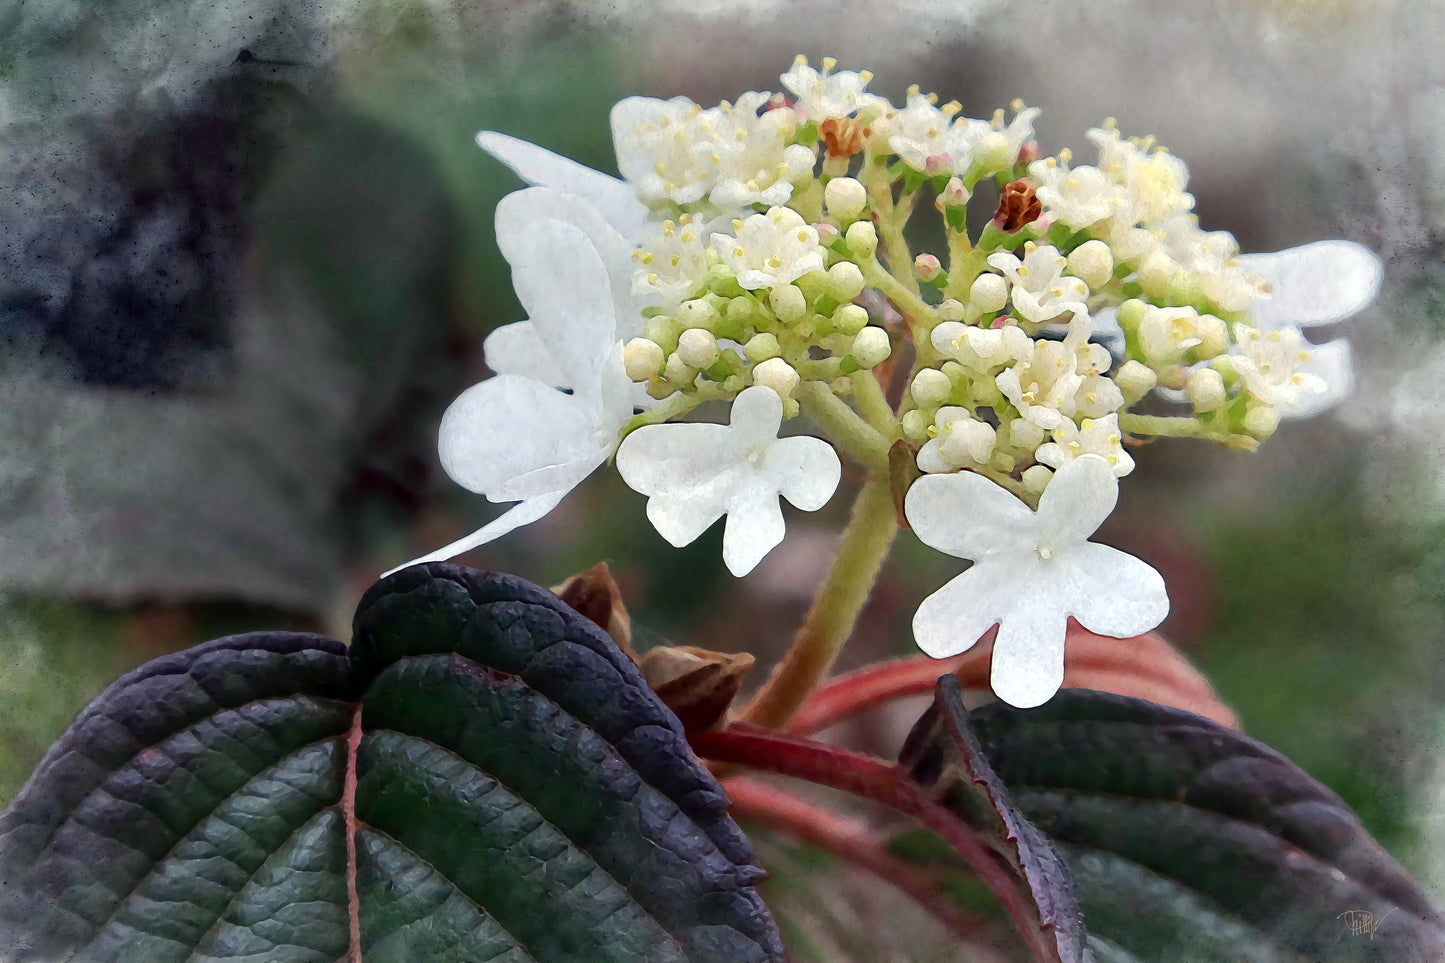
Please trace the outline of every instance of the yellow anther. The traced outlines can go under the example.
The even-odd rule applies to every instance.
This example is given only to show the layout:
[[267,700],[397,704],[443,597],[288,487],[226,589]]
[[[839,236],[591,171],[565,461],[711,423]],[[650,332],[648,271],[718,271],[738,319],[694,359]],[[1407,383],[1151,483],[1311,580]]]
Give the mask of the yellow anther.
[[659,281],[659,276],[655,273],[649,273],[647,276],[648,283],[652,285],[657,285]]
[[669,257],[669,261],[672,267],[677,267],[680,263],[680,257],[675,254]]
[[695,234],[689,230],[683,232],[680,237],[683,243],[690,243],[694,240]]
[[1087,431],[1091,430],[1093,423],[1092,419],[1086,419],[1081,423],[1081,430]]
[[796,235],[797,240],[801,242],[807,242],[809,239],[809,235],[807,229],[800,229]]
[[837,64],[836,58],[829,56],[822,58],[821,65],[825,74],[835,68]]
[[645,265],[649,265],[653,263],[654,257],[651,252],[647,252],[642,255],[641,262]]
[[780,268],[782,265],[782,259],[777,255],[773,255],[768,260],[768,265],[773,268]]
[[1067,443],[1067,447],[1072,451],[1076,453],[1081,450],[1081,446],[1079,442],[1075,441],[1071,441]]
[[745,254],[745,250],[740,246],[735,246],[733,253],[735,257],[742,258]]
[[740,229],[742,225],[742,220],[734,218],[731,222],[731,225],[734,231],[736,231]]
[[934,425],[929,425],[927,428],[927,433],[930,438],[936,438],[939,434],[939,429]]

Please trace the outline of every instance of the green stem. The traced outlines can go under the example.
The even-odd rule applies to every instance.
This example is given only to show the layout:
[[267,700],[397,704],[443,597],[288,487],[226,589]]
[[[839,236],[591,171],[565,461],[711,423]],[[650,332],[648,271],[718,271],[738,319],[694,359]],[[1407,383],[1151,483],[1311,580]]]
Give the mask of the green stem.
[[834,561],[788,653],[742,714],[743,721],[771,728],[783,728],[827,674],[848,639],[890,549],[898,527],[891,486],[886,476],[867,482],[860,491],[849,522],[837,548]]
[[1120,414],[1119,421],[1120,429],[1128,434],[1170,437],[1185,437],[1212,440],[1240,450],[1255,451],[1259,441],[1251,436],[1224,432],[1205,424],[1196,418],[1151,416],[1135,414]]
[[859,411],[867,422],[890,441],[897,437],[898,426],[892,408],[889,404],[881,386],[872,371],[858,371],[850,375],[854,397]]
[[724,396],[722,386],[712,382],[705,382],[692,393],[678,392],[650,409],[634,416],[625,428],[624,436],[643,426],[663,423],[669,420],[686,414],[706,401],[716,400]]
[[805,382],[796,390],[796,397],[802,410],[823,430],[833,444],[876,475],[886,475],[888,451],[892,440],[881,433],[820,382]]

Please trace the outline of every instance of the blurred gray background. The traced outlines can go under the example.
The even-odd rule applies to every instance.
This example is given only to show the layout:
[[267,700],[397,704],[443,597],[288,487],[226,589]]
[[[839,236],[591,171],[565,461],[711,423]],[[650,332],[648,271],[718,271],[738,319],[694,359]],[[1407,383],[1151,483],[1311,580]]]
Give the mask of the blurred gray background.
[[[898,99],[915,81],[983,117],[1017,97],[1042,108],[1040,146],[1092,158],[1083,131],[1113,115],[1127,134],[1153,134],[1189,163],[1203,227],[1233,230],[1246,251],[1268,251],[1331,236],[1359,241],[1381,254],[1388,273],[1377,305],[1345,325],[1359,364],[1358,393],[1337,413],[1287,426],[1252,457],[1182,441],[1143,448],[1106,536],[1164,570],[1175,606],[1165,632],[1206,670],[1247,727],[1343,795],[1398,858],[1445,896],[1445,649],[1445,510],[1445,61],[1436,56],[1445,6],[1428,0],[1215,2],[725,3],[607,3],[237,0],[210,3],[0,0],[0,731],[0,801],[8,797],[74,712],[107,681],[137,661],[229,631],[299,625],[345,635],[352,604],[377,573],[474,528],[496,509],[452,486],[435,463],[435,428],[447,401],[484,374],[478,344],[490,327],[521,317],[490,230],[493,204],[518,182],[471,143],[477,128],[501,129],[613,171],[606,110],[621,95],[686,95],[708,104],[748,89],[772,89],[796,52],[877,73],[872,89]],[[675,640],[771,657],[787,640],[828,560],[848,499],[789,521],[789,540],[742,582],[722,569],[717,530],[682,552],[669,549],[645,522],[642,499],[602,472],[544,521],[464,559],[549,584],[602,558],[613,564],[639,623]],[[775,871],[784,916],[857,959],[933,958],[942,939],[896,900],[824,861],[801,862],[799,874]],[[916,603],[957,569],[904,535],[846,659],[851,664],[911,651],[907,622]],[[856,735],[887,752],[909,720],[899,715]],[[751,612],[742,625],[715,612]]]

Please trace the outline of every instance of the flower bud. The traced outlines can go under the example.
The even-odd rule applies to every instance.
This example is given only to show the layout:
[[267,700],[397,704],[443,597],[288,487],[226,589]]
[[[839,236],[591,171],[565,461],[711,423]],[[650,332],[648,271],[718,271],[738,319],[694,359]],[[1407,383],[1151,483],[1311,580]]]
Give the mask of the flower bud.
[[1133,403],[1144,397],[1159,382],[1155,372],[1139,361],[1131,359],[1125,362],[1114,376],[1114,380],[1128,402]]
[[952,383],[948,377],[939,370],[929,368],[921,370],[915,375],[912,384],[912,394],[914,402],[922,408],[934,408],[947,400],[952,391]]
[[917,444],[926,443],[929,439],[928,429],[932,423],[925,411],[914,409],[905,413],[901,420],[901,426],[906,437]]
[[845,240],[849,251],[857,257],[874,257],[878,241],[876,230],[870,220],[858,220],[847,229]]
[[816,226],[819,242],[823,247],[831,247],[834,242],[841,236],[839,229],[830,223],[824,222],[819,222]]
[[701,298],[684,302],[679,307],[676,314],[677,319],[688,328],[700,328],[707,327],[718,314],[710,302]]
[[771,388],[782,398],[789,398],[801,379],[793,367],[781,358],[773,358],[757,365],[753,371],[754,384]]
[[695,381],[696,371],[686,364],[676,352],[668,357],[663,373],[667,381],[680,387],[691,385]]
[[1243,428],[1256,438],[1263,439],[1272,435],[1278,426],[1279,418],[1273,406],[1267,405],[1261,405],[1250,408],[1243,417]]
[[851,301],[862,293],[865,283],[862,273],[856,264],[846,261],[841,261],[828,269],[828,294],[838,301],[843,302]]
[[1068,255],[1067,262],[1069,272],[1082,280],[1092,289],[1102,288],[1112,277],[1114,265],[1112,253],[1106,244],[1102,241],[1096,239],[1085,242]]
[[676,355],[688,366],[697,369],[707,369],[719,358],[719,351],[716,339],[710,332],[702,328],[690,328],[683,332],[679,339]]
[[1025,489],[1035,494],[1042,493],[1052,478],[1053,472],[1048,468],[1042,465],[1034,465],[1024,471],[1021,476],[1021,480]]
[[1227,326],[1223,320],[1213,315],[1200,315],[1195,324],[1195,334],[1201,340],[1195,349],[1197,356],[1203,360],[1214,358],[1228,349],[1229,342]]
[[867,204],[867,191],[862,183],[852,177],[836,177],[829,180],[824,190],[824,200],[828,213],[841,221],[853,220],[860,216]]
[[635,382],[647,381],[656,376],[664,365],[665,357],[662,348],[654,342],[645,338],[634,338],[625,345],[623,351],[623,362],[628,377]]
[[933,282],[942,272],[942,267],[938,258],[934,255],[927,253],[923,253],[915,257],[913,265],[916,276],[925,283]]
[[950,298],[941,302],[937,307],[937,312],[940,318],[944,321],[956,322],[962,320],[966,313],[964,305],[956,299]]
[[676,320],[664,315],[659,315],[648,319],[644,324],[643,337],[658,344],[665,353],[675,349],[682,328]]
[[1044,443],[1045,435],[1044,429],[1024,419],[1020,418],[1011,422],[1009,428],[1009,442],[1011,447],[1017,448],[1031,453]]
[[772,289],[769,298],[770,305],[779,319],[786,323],[790,323],[803,317],[807,312],[807,299],[801,290],[793,284],[784,284]]
[[857,334],[867,326],[869,318],[867,311],[860,305],[849,303],[840,306],[834,313],[831,319],[834,329],[846,335],[852,336]]
[[1185,388],[1185,396],[1198,412],[1212,411],[1222,406],[1227,399],[1224,383],[1221,374],[1209,367],[1194,372]]
[[935,202],[940,212],[946,207],[962,207],[967,205],[972,193],[965,187],[961,177],[953,176],[949,180]]
[[855,337],[850,354],[861,367],[866,369],[871,368],[889,357],[891,350],[890,340],[886,331],[880,327],[869,326],[862,329]]
[[770,333],[759,333],[750,339],[744,346],[744,353],[748,361],[755,363],[760,363],[778,357],[781,353],[781,348],[776,337]]
[[985,273],[975,279],[970,289],[970,302],[981,312],[996,312],[1004,307],[1008,298],[1008,282],[1000,275]]

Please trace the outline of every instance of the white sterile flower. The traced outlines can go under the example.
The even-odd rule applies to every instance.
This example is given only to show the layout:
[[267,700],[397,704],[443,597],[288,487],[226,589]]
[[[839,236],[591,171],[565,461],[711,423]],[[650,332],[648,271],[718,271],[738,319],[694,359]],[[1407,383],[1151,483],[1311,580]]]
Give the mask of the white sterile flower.
[[648,235],[638,240],[639,246],[631,255],[635,269],[630,286],[631,293],[638,298],[652,297],[660,307],[671,311],[701,291],[707,280],[707,247],[703,232],[692,215],[683,213],[677,221],[667,219],[658,224],[653,224]]
[[1035,182],[1037,194],[1047,217],[1076,229],[1088,228],[1100,221],[1126,214],[1128,210],[1128,196],[1123,186],[1104,175],[1098,168],[1087,166],[1070,168],[1053,157],[1031,163],[1029,173]]
[[714,234],[711,241],[724,262],[736,272],[738,283],[745,289],[754,290],[789,283],[810,272],[824,270],[824,251],[818,241],[817,231],[791,208],[774,207],[765,214],[755,214],[738,223],[736,236]]
[[634,244],[653,228],[646,205],[639,200],[632,186],[625,181],[586,167],[570,159],[523,140],[492,131],[481,131],[476,136],[476,144],[513,170],[521,179],[532,185],[551,189],[585,201],[598,211],[610,226]]
[[572,393],[561,392],[550,383],[514,374],[499,374],[468,389],[451,404],[441,422],[438,445],[441,464],[453,481],[496,502],[521,502],[478,531],[412,563],[448,559],[541,518],[612,454],[633,412],[632,385],[623,364],[607,270],[588,236],[575,226],[553,219],[516,222],[498,219],[508,227],[498,235],[513,270],[514,287],[529,315],[537,340]]
[[1268,287],[1270,294],[1255,304],[1250,312],[1251,322],[1263,330],[1273,330],[1289,326],[1303,327],[1332,323],[1346,319],[1368,306],[1376,297],[1383,275],[1383,267],[1379,258],[1365,247],[1351,242],[1334,240],[1316,242],[1278,252],[1238,256],[1239,266],[1242,271],[1258,276]]
[[776,391],[756,385],[741,392],[733,403],[730,425],[679,423],[641,427],[629,435],[618,450],[616,462],[619,473],[631,488],[649,497],[646,515],[668,543],[678,547],[691,543],[720,517],[727,515],[723,546],[723,559],[734,576],[745,576],[785,535],[779,496],[806,512],[820,509],[836,491],[841,475],[841,462],[825,441],[810,437],[777,438],[784,407]]
[[1077,370],[1078,357],[1074,345],[1063,342],[1045,340],[1033,342],[1028,356],[1000,373],[995,380],[997,387],[1025,419],[1045,429],[1056,429],[1073,415],[1077,407],[1077,394],[1085,379]]
[[1068,260],[1052,245],[1039,246],[1027,241],[1023,259],[1003,250],[988,256],[988,264],[1001,272],[1010,284],[1010,295],[1015,311],[1025,319],[1039,323],[1049,321],[1067,312],[1086,312],[1084,304],[1089,295],[1088,286],[1080,279],[1063,275]]
[[1234,329],[1239,351],[1232,359],[1250,394],[1259,401],[1271,406],[1281,418],[1307,417],[1329,408],[1347,396],[1352,388],[1352,367],[1349,343],[1341,339],[1317,346],[1305,340],[1299,329],[1291,327],[1265,332],[1239,323]]
[[994,369],[1032,356],[1033,342],[1023,330],[1014,324],[996,328],[981,328],[959,322],[942,322],[934,328],[931,335],[932,344],[940,353],[979,373],[987,373]]
[[795,109],[804,120],[817,122],[829,118],[844,118],[864,107],[879,103],[881,99],[864,92],[873,75],[868,71],[834,71],[836,60],[828,56],[822,59],[823,70],[819,71],[809,66],[805,57],[800,55],[796,58],[792,67],[780,77],[781,84],[796,97]]
[[992,657],[991,686],[1000,699],[1019,707],[1034,707],[1050,699],[1062,683],[1067,619],[1072,616],[1094,633],[1120,638],[1134,637],[1155,627],[1169,611],[1164,581],[1152,567],[1120,551],[1086,541],[1116,506],[1118,482],[1105,460],[1087,455],[1062,466],[1048,483],[1036,512],[1000,487],[973,472],[925,475],[914,482],[905,499],[905,515],[922,542],[951,555],[974,560],[973,566],[923,601],[913,620],[914,638],[925,653],[940,659],[968,650],[991,625],[1000,623]]
[[1077,426],[1069,420],[1052,432],[1053,441],[1040,445],[1036,454],[1037,460],[1043,464],[1057,469],[1085,455],[1100,456],[1108,463],[1114,475],[1121,478],[1133,470],[1135,463],[1122,446],[1122,435],[1119,427],[1117,413],[1094,419],[1086,418]]
[[927,473],[949,472],[964,468],[987,464],[993,453],[997,440],[996,430],[987,423],[977,420],[965,407],[946,406],[939,409],[935,418],[931,439],[922,446],[917,457],[918,468]]

